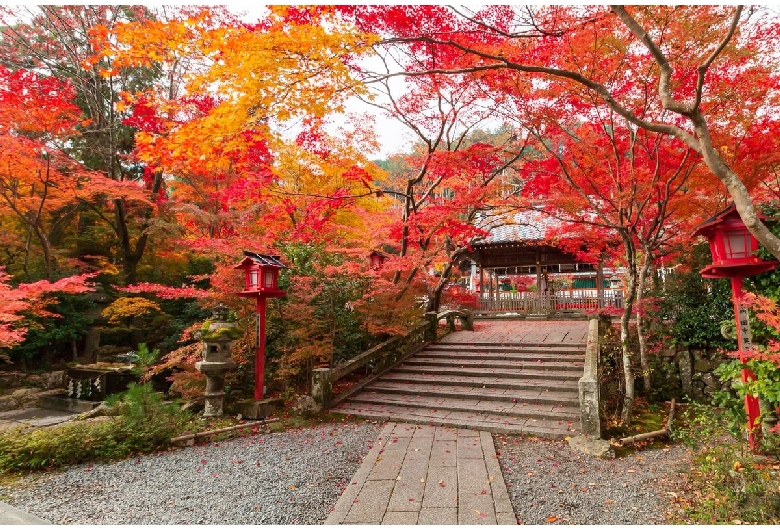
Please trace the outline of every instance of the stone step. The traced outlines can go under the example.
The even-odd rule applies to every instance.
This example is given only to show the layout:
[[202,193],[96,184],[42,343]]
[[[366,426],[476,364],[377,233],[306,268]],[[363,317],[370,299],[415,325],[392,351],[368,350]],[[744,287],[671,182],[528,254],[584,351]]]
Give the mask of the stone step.
[[490,359],[458,358],[418,355],[406,360],[403,365],[425,367],[429,366],[452,367],[459,367],[463,369],[483,368],[517,370],[522,369],[534,369],[576,371],[582,376],[584,362],[572,361],[545,360],[537,359],[533,360],[523,359]]
[[333,412],[381,421],[391,421],[482,430],[491,432],[560,439],[578,434],[579,428],[579,421],[533,419],[493,414],[477,414],[465,412],[434,412],[435,409],[417,408],[401,408],[394,410],[383,409],[376,406],[357,405],[348,403],[341,403]]
[[469,356],[479,358],[485,358],[498,359],[505,358],[534,359],[538,358],[551,360],[555,359],[560,360],[579,359],[584,358],[584,350],[563,352],[544,350],[530,350],[512,349],[502,350],[470,348],[435,348],[428,346],[418,354],[434,356],[447,356],[458,357]]
[[355,406],[362,404],[382,407],[392,407],[427,408],[436,411],[465,412],[473,412],[493,415],[498,414],[529,418],[560,420],[567,421],[577,417],[580,413],[579,407],[566,405],[549,405],[522,403],[513,403],[509,401],[481,400],[473,398],[431,397],[416,395],[410,396],[377,392],[364,392],[351,399],[351,404]]
[[511,379],[492,376],[477,376],[473,377],[461,375],[449,375],[409,373],[402,373],[393,371],[380,377],[378,381],[387,382],[416,383],[429,386],[431,385],[491,388],[510,390],[530,390],[542,388],[570,388],[577,392],[577,379],[558,379],[546,373],[547,377],[541,376],[537,377],[527,376],[521,379]]
[[400,374],[430,375],[453,376],[469,378],[477,378],[481,381],[485,378],[497,378],[511,380],[532,380],[543,379],[559,381],[576,381],[583,376],[582,370],[574,371],[566,371],[558,369],[541,368],[535,369],[504,369],[487,367],[483,368],[472,367],[467,369],[457,366],[451,367],[411,365],[405,364],[393,368],[393,373]]
[[582,343],[470,343],[449,342],[443,341],[428,345],[425,349],[453,349],[474,350],[497,351],[502,352],[516,350],[546,352],[581,353],[586,349],[586,344]]
[[404,381],[380,380],[366,387],[363,392],[370,392],[450,398],[468,397],[473,399],[512,402],[533,404],[531,405],[542,404],[572,406],[579,406],[578,392],[576,386],[559,388],[551,391],[549,385],[528,385],[516,388],[476,387],[468,385],[446,384],[448,383],[432,384],[425,382],[421,384],[412,384]]

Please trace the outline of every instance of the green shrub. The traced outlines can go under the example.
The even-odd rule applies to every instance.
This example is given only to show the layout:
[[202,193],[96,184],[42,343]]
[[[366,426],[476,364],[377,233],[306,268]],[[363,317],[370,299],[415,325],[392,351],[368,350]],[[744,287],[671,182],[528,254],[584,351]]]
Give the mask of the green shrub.
[[107,460],[124,458],[132,454],[151,452],[169,447],[170,439],[182,431],[190,416],[174,405],[163,403],[162,398],[151,390],[151,386],[132,384],[126,393],[112,397],[107,403],[117,415],[96,421],[68,423],[57,427],[26,431],[21,428],[0,433],[0,471],[26,471],[53,468],[96,460]]
[[733,433],[734,424],[721,410],[697,403],[691,403],[684,407],[676,419],[672,434],[673,439],[695,449],[690,477],[692,498],[684,506],[687,522],[706,524],[729,523],[736,521],[769,524],[780,524],[780,482],[776,471],[769,466],[759,463],[750,453],[744,440]]

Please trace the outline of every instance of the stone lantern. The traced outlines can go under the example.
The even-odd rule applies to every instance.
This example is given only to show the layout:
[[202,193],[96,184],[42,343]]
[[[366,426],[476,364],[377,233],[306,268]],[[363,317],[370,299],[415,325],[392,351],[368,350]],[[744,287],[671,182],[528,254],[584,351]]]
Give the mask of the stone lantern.
[[196,363],[194,367],[207,376],[204,417],[222,416],[223,412],[224,390],[224,379],[225,373],[235,368],[237,364],[232,358],[232,342],[239,330],[233,323],[227,322],[228,308],[222,304],[213,309],[211,321],[206,329],[202,330],[201,338],[203,343],[203,360]]

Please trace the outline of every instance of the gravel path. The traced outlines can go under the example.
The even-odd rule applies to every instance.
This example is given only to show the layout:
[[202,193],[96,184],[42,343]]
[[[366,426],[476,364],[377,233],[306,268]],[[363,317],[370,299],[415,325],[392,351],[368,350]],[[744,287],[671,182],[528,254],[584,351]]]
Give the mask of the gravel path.
[[613,460],[603,460],[570,450],[566,441],[530,440],[494,434],[494,441],[514,511],[519,522],[530,524],[668,524],[667,515],[677,509],[672,501],[683,487],[684,481],[680,473],[690,470],[689,452],[683,446],[673,446],[666,449],[645,450]]
[[0,498],[20,509],[58,524],[322,524],[381,430],[382,425],[365,422],[329,424],[279,433],[249,435],[224,442],[173,450],[112,463],[74,466],[66,471],[32,475],[11,486],[0,486]]
[[[316,427],[269,434],[254,434],[224,442],[173,450],[112,463],[75,466],[64,471],[31,475],[12,485],[0,486],[0,499],[20,509],[57,524],[322,524],[382,429],[381,423],[327,423]],[[669,501],[684,485],[680,472],[689,470],[689,454],[681,445],[659,450],[646,450],[614,460],[602,460],[570,450],[566,442],[493,435],[495,445],[517,521],[528,524],[668,524],[666,515],[676,507]]]

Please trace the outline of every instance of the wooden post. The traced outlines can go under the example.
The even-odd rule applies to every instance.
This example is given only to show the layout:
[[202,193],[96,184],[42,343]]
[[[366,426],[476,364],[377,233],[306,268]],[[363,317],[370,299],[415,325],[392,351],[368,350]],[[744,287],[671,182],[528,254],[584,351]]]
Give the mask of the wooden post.
[[600,259],[597,266],[596,282],[597,292],[597,299],[598,297],[597,305],[599,309],[604,308],[604,286],[603,261]]
[[480,263],[480,285],[479,298],[480,302],[485,300],[484,291],[484,269]]
[[[541,282],[542,276],[541,272],[541,268],[539,258],[539,252],[537,249],[536,272],[536,276],[537,296],[536,294],[537,302],[537,307],[540,308],[542,307],[542,295],[543,297]],[[538,310],[533,312],[540,312]]]

